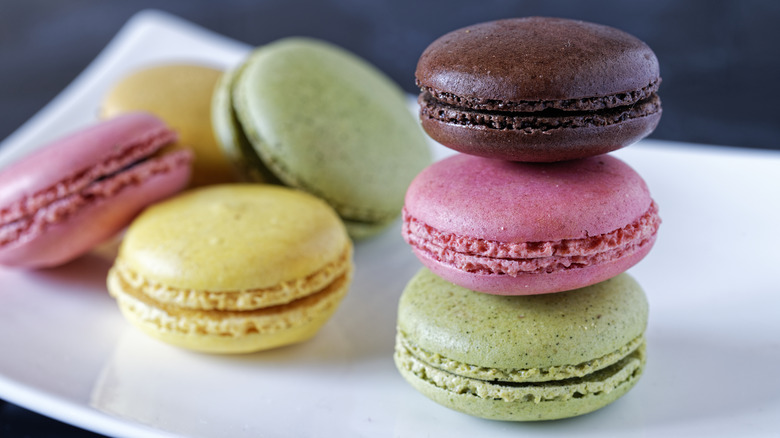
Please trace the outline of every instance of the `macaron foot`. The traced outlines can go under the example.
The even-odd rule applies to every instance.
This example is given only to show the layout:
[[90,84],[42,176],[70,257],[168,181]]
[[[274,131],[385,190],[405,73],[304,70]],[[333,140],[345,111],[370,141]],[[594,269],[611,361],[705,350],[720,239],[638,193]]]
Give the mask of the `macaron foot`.
[[120,310],[125,318],[148,335],[170,344],[187,349],[208,353],[231,354],[255,352],[303,342],[313,337],[330,318],[348,291],[351,280],[351,271],[344,273],[320,291],[288,303],[255,310],[233,311],[187,309],[159,303],[135,292],[116,271],[112,270],[108,278],[108,288],[117,300]]
[[565,382],[555,383],[551,382],[519,384],[513,382],[487,381],[460,377],[447,371],[443,371],[417,359],[401,346],[397,346],[394,360],[401,375],[418,391],[437,403],[463,413],[487,419],[509,421],[536,421],[562,419],[587,414],[610,404],[624,395],[635,386],[643,372],[646,361],[644,339],[642,343],[628,355],[618,362],[593,374],[569,379]]

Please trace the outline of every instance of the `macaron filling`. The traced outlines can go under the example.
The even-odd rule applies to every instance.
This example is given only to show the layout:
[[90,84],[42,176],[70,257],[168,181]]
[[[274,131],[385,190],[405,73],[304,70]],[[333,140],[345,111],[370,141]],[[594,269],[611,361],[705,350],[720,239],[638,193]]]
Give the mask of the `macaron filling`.
[[[442,93],[424,91],[419,98],[421,118],[430,119],[445,123],[469,126],[479,126],[490,129],[507,130],[515,130],[531,132],[538,130],[545,131],[556,129],[614,125],[630,120],[649,116],[662,111],[659,97],[654,92],[642,100],[634,101],[625,96],[645,95],[644,89],[636,92],[624,93],[601,99],[525,102],[493,102],[489,100],[482,104],[477,103],[475,108],[460,106],[454,102],[463,101],[468,102],[472,99],[444,95],[444,100],[437,99]],[[613,107],[613,103],[622,103],[628,101],[623,105]]]
[[646,212],[636,220],[622,228],[604,234],[578,239],[566,239],[555,241],[525,242],[501,242],[458,235],[441,231],[418,220],[405,209],[403,213],[403,235],[405,240],[417,251],[445,265],[470,273],[490,275],[507,275],[515,277],[522,274],[551,273],[597,265],[619,259],[634,253],[647,245],[652,244],[661,222],[656,203],[652,202]]
[[634,105],[641,101],[648,99],[656,95],[662,79],[657,78],[644,87],[637,89],[611,95],[571,99],[549,100],[507,100],[484,98],[473,96],[463,96],[422,85],[418,79],[417,83],[422,95],[427,95],[430,100],[437,103],[454,107],[471,109],[477,111],[494,111],[526,113],[531,112],[538,112],[553,109],[565,111],[596,111],[604,109]]
[[170,333],[206,335],[216,337],[228,337],[239,338],[243,336],[255,334],[265,335],[291,329],[330,315],[335,310],[347,291],[351,280],[352,270],[345,272],[323,288],[308,295],[287,303],[243,311],[188,309],[171,304],[158,302],[135,289],[112,270],[108,277],[110,293],[120,302],[122,311],[130,313],[134,319],[157,330]]
[[[573,366],[589,372],[581,376],[557,378],[559,374],[555,370],[496,370],[497,374],[505,376],[549,376],[548,380],[532,380],[516,379],[504,380],[500,377],[482,379],[473,377],[473,373],[460,374],[462,370],[482,369],[478,366],[450,361],[443,367],[439,355],[428,353],[421,355],[419,349],[408,344],[401,332],[396,343],[395,361],[397,365],[425,383],[455,394],[472,396],[488,400],[501,400],[507,402],[532,402],[537,404],[545,402],[558,401],[607,394],[626,384],[633,384],[641,374],[645,360],[645,346],[644,335],[634,339],[625,347],[602,358],[594,359],[596,363],[602,362],[608,364],[595,370],[589,362]],[[428,361],[433,357],[437,361]]]
[[53,186],[12,203],[0,212],[0,246],[23,239],[27,235],[34,235],[52,225],[63,221],[86,205],[95,203],[113,196],[127,187],[140,185],[154,176],[170,172],[188,165],[192,160],[192,153],[186,150],[176,151],[159,156],[154,155],[160,148],[176,140],[176,133],[167,129],[159,129],[137,139],[131,144],[114,146],[115,153],[101,163],[65,178]]

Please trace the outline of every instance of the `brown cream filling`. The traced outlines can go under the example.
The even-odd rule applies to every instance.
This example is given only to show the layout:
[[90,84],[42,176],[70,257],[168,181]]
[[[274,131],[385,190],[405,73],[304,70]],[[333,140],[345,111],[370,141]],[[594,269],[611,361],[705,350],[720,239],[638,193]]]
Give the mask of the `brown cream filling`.
[[508,112],[480,110],[475,110],[449,105],[438,101],[429,94],[423,92],[418,99],[420,106],[420,117],[424,119],[432,119],[444,123],[468,126],[479,126],[490,129],[523,131],[529,133],[567,128],[580,128],[613,125],[655,114],[661,111],[660,99],[655,93],[646,99],[629,105],[593,111],[565,111],[552,108],[536,112]]
[[469,96],[461,96],[421,85],[418,80],[417,84],[423,94],[427,94],[434,100],[442,104],[465,109],[484,111],[523,112],[537,112],[552,109],[567,111],[594,111],[631,105],[648,98],[657,92],[661,82],[660,78],[642,88],[606,96],[590,97],[575,99],[547,100],[527,100],[509,101]]

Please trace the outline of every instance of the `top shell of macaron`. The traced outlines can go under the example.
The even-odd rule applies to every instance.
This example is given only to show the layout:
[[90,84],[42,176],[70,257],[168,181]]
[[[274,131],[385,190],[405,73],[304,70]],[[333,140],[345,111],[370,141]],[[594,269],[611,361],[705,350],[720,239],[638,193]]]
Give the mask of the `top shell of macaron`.
[[525,369],[578,364],[610,354],[625,346],[645,331],[648,315],[648,304],[644,292],[634,279],[625,274],[585,288],[560,293],[523,296],[500,296],[475,292],[447,282],[424,268],[413,277],[399,300],[398,327],[412,344],[444,358],[473,366],[506,369]]
[[529,17],[481,23],[453,31],[435,40],[422,54],[416,69],[418,85],[436,92],[452,94],[459,97],[513,101],[562,100],[609,96],[640,91],[639,99],[654,92],[660,81],[658,60],[653,52],[645,43],[633,36],[615,28],[587,22],[559,18]]
[[433,164],[418,175],[407,190],[405,208],[407,213],[423,223],[443,233],[504,242],[534,242],[564,239],[580,239],[609,232],[623,227],[639,218],[650,208],[652,201],[647,185],[638,173],[619,159],[606,155],[555,163],[522,163],[458,154]]
[[188,191],[168,200],[149,207],[129,226],[117,256],[130,269],[146,280],[179,289],[217,292],[267,288],[309,276],[340,257],[351,244],[341,221],[331,207],[321,200],[303,192],[284,187],[256,184],[223,184]]

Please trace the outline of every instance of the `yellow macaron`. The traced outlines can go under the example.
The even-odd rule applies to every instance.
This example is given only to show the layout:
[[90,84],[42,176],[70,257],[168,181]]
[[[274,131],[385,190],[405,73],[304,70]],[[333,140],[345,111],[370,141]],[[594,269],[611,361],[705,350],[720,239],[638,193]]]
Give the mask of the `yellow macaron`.
[[142,110],[154,114],[163,120],[178,133],[179,139],[175,147],[187,147],[192,149],[195,154],[191,186],[198,186],[236,181],[236,175],[232,165],[223,154],[216,141],[210,117],[212,96],[219,78],[223,74],[221,70],[197,64],[177,63],[156,65],[134,71],[123,77],[110,88],[103,98],[100,109],[100,117],[105,119],[114,117],[123,113]]
[[258,351],[298,342],[311,338],[331,316],[348,290],[353,274],[352,244],[341,221],[331,207],[311,195],[284,187],[255,184],[224,184],[195,189],[147,209],[130,226],[120,247],[118,256],[108,275],[108,289],[126,318],[151,336],[184,348],[212,353],[237,353]]

